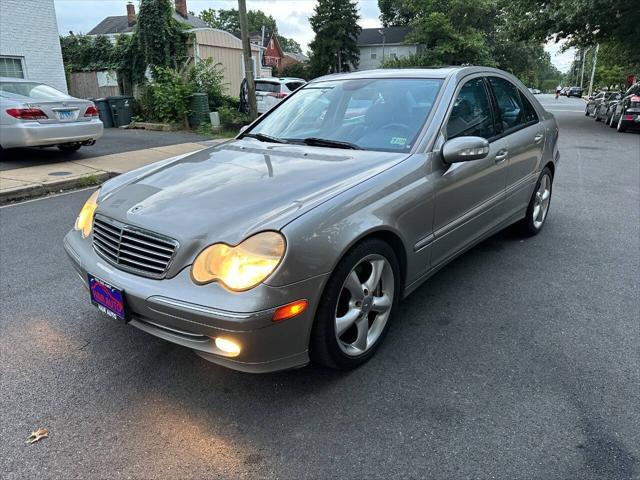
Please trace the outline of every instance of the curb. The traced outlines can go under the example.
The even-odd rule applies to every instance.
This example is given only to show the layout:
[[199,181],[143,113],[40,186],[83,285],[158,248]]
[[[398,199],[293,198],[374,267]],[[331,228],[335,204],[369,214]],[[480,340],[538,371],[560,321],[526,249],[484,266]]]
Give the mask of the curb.
[[113,172],[102,172],[90,175],[92,182],[87,181],[90,176],[77,177],[77,178],[55,181],[44,184],[36,184],[17,188],[4,192],[0,192],[0,205],[5,205],[27,200],[65,191],[88,187],[94,185],[99,185],[109,179],[119,175],[119,173]]

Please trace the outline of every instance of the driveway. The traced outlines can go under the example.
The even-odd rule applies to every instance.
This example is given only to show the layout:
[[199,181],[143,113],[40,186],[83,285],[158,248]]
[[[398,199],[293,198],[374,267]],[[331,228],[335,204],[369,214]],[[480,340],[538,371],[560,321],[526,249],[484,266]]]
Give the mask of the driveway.
[[0,171],[67,161],[78,161],[106,155],[163,146],[192,142],[208,141],[212,138],[189,132],[166,132],[150,131],[139,129],[128,129],[110,128],[104,130],[104,136],[92,146],[83,147],[77,152],[69,154],[61,152],[56,148],[45,148],[13,149],[3,152],[0,161]]

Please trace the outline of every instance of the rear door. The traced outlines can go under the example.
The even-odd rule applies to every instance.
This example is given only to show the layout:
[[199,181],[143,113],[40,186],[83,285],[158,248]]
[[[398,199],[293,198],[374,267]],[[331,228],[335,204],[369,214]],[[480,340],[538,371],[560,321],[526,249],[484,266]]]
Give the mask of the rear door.
[[509,214],[513,214],[527,207],[532,190],[536,182],[545,142],[545,131],[534,108],[521,90],[515,84],[504,78],[491,75],[488,79],[496,110],[499,134],[505,137],[509,146],[509,156],[506,169],[506,184],[505,201]]

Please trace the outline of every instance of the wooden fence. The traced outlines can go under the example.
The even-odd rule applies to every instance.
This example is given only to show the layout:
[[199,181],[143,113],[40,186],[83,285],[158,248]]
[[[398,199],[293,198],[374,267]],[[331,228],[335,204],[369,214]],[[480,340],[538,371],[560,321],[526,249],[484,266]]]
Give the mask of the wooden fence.
[[104,72],[88,71],[86,72],[72,72],[69,76],[69,94],[74,97],[86,99],[91,98],[102,98],[110,96],[120,95],[121,93],[119,86],[110,84],[110,85],[101,86],[98,78],[100,74],[104,79]]

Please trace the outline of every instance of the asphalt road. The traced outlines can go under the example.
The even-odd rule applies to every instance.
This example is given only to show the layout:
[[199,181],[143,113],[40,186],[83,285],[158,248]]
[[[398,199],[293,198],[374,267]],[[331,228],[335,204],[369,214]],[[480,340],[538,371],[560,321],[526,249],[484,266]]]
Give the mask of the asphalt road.
[[[401,305],[386,341],[372,361],[352,373],[338,373],[314,367],[260,376],[234,372],[206,362],[191,352],[104,317],[88,301],[87,294],[63,254],[62,239],[89,192],[85,191],[0,209],[1,314],[0,476],[7,479],[46,478],[316,478],[539,479],[543,480],[638,479],[640,474],[640,309],[639,305],[640,215],[640,134],[621,134],[583,116],[583,100],[541,98],[561,120],[561,156],[548,223],[540,235],[525,241],[509,230],[487,240],[442,270]],[[23,441],[37,427],[49,428],[50,437],[28,447]]]
[[64,153],[54,147],[46,148],[27,148],[11,149],[0,153],[0,171],[27,167],[58,162],[86,160],[95,157],[111,154],[189,142],[197,142],[211,140],[211,138],[190,132],[161,132],[136,129],[126,129],[110,128],[104,130],[104,135],[93,146],[83,146],[79,151],[72,153]]

